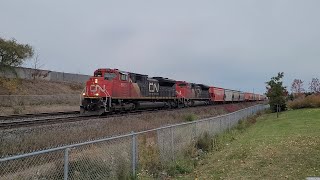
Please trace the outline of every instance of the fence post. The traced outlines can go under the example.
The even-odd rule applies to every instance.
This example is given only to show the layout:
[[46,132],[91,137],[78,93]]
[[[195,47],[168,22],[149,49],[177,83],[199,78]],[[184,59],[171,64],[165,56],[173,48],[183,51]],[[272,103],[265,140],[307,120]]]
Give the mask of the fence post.
[[171,127],[171,148],[172,156],[172,160],[175,161],[174,147],[174,136],[173,127]]
[[64,152],[64,180],[68,180],[69,165],[69,150],[71,149],[67,148],[66,148]]
[[[220,124],[219,133],[223,132],[224,130],[222,130],[222,120],[221,120],[222,118],[219,118],[219,124]],[[225,118],[226,116],[224,117],[224,119],[227,119]],[[228,116],[228,115],[227,115]]]
[[192,123],[194,124],[193,128],[194,140],[195,142],[197,138],[197,122]]
[[228,122],[227,120],[228,126],[228,131],[230,131],[231,127],[230,129],[232,116],[231,114],[229,117],[228,115]]
[[137,142],[136,141],[136,135],[132,130],[132,174],[134,178],[136,174],[136,162],[137,164],[136,156],[137,152],[136,151]]

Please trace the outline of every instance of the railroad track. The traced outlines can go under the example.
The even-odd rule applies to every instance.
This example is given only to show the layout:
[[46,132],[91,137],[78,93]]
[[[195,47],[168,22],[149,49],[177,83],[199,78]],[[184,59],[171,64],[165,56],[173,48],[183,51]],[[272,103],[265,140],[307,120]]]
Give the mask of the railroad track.
[[22,127],[36,126],[53,124],[70,122],[81,121],[87,119],[93,119],[99,117],[99,116],[92,117],[86,116],[79,116],[81,115],[74,117],[66,117],[50,118],[38,119],[26,120],[22,120],[16,121],[18,120],[10,121],[0,122],[0,129],[10,129]]
[[[82,115],[78,114],[77,116],[67,117],[54,117],[54,116],[70,114],[76,114],[71,112],[65,113],[52,113],[32,114],[22,115],[2,116],[2,118],[6,120],[1,122],[0,123],[0,129],[11,129],[23,127],[37,126],[54,124],[61,123],[73,122],[103,118],[119,117],[122,116],[135,115],[143,113],[152,113],[160,111],[169,111],[167,110],[143,110],[139,111],[136,111],[119,113],[107,114],[106,116],[92,115]],[[41,119],[35,119],[33,118],[38,118],[41,117]]]
[[62,112],[46,113],[30,114],[16,115],[4,116],[0,116],[0,120],[4,120],[5,121],[10,120],[25,119],[32,118],[49,117],[56,116],[67,115],[71,115],[80,114],[80,111],[69,111],[67,112]]
[[[11,129],[23,127],[36,126],[47,125],[61,123],[74,122],[87,120],[91,120],[101,118],[101,119],[106,118],[118,117],[123,116],[136,115],[144,113],[151,113],[165,111],[175,111],[179,109],[150,109],[146,110],[140,110],[127,112],[117,113],[108,114],[104,116],[94,115],[88,116],[81,115],[79,114],[75,116],[69,117],[54,117],[54,116],[70,114],[69,115],[75,114],[80,112],[78,111],[63,113],[64,112],[57,113],[45,113],[33,115],[34,114],[20,115],[6,116],[5,121],[0,122],[0,129]],[[36,117],[41,117],[41,119],[30,119]],[[23,120],[19,120],[19,119],[23,119],[25,118],[28,117],[29,119]],[[13,120],[9,120],[10,118],[15,119]],[[195,107],[188,107],[191,108],[197,108]],[[43,117],[47,117],[48,118],[43,118]],[[16,119],[12,118],[15,117]]]
[[[147,109],[149,110],[140,110],[127,112],[117,113],[108,114],[103,116],[95,115],[85,116],[87,115],[79,115],[71,117],[52,117],[39,119],[35,119],[19,120],[24,118],[20,118],[12,120],[8,120],[0,122],[0,129],[12,129],[24,127],[37,126],[54,124],[72,122],[83,121],[88,120],[108,118],[117,117],[127,116],[132,115],[136,115],[144,113],[151,113],[165,111],[173,111],[178,109],[164,109],[158,110],[160,109],[153,110]],[[28,115],[27,117],[32,118],[30,117],[34,118],[35,116]],[[43,114],[48,114],[53,115],[50,113],[45,113]],[[44,117],[40,115],[38,116],[35,117]],[[21,117],[25,117],[23,114],[22,116],[18,116]]]

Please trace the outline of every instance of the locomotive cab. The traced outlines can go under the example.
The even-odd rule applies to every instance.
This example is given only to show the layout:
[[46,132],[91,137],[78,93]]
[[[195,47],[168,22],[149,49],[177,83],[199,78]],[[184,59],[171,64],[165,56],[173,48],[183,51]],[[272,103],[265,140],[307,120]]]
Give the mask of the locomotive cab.
[[117,77],[117,75],[115,72],[100,69],[95,71],[94,76],[89,79],[86,84],[86,90],[84,94],[83,95],[84,97],[97,98],[103,98],[110,97],[112,94],[113,79]]
[[83,114],[102,114],[105,112],[109,111],[109,107],[111,107],[111,103],[112,91],[114,84],[113,80],[114,81],[118,76],[119,78],[119,74],[116,70],[110,69],[99,69],[95,71],[93,76],[86,82],[86,88],[84,94],[83,92],[83,96],[80,108],[80,113]]

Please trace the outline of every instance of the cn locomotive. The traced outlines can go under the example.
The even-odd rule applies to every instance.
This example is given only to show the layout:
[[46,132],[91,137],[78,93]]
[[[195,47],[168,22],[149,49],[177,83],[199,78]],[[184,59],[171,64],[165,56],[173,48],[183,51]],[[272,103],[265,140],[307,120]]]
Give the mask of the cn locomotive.
[[138,110],[145,109],[154,109],[177,108],[223,103],[232,103],[248,101],[262,101],[267,98],[263,95],[248,93],[200,84],[183,81],[178,81],[171,79],[160,77],[150,77],[147,75],[122,71],[115,69],[109,69],[105,68],[96,70],[93,75],[86,83],[86,87],[82,94],[80,109],[81,114],[92,114],[99,115],[110,112],[117,112]]

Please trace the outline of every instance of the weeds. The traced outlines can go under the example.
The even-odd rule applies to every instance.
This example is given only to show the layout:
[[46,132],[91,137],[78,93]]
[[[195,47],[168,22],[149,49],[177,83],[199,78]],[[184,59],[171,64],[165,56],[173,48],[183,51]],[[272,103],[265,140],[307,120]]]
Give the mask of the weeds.
[[184,116],[184,120],[188,122],[191,122],[197,119],[197,116],[194,114],[188,114]]
[[199,149],[205,152],[208,152],[212,150],[213,148],[214,142],[213,144],[214,140],[213,142],[213,138],[214,137],[210,136],[207,132],[205,133],[199,137],[195,145],[196,149]]
[[159,155],[160,155],[159,151],[156,145],[151,143],[147,144],[146,136],[143,136],[141,142],[139,142],[139,164],[141,171],[143,171],[145,172],[149,175],[153,177],[157,177],[159,176],[163,166],[162,166]]
[[178,175],[191,173],[193,170],[195,166],[194,162],[191,158],[187,157],[183,157],[169,164],[167,168],[167,174],[172,177]]
[[13,114],[21,114],[25,108],[21,106],[14,106],[13,109]]
[[0,85],[5,88],[8,92],[9,94],[13,94],[17,92],[18,89],[21,84],[21,80],[17,78],[7,78],[1,77],[0,80]]
[[78,91],[80,91],[84,89],[85,85],[83,84],[70,84],[69,86],[71,90]]
[[100,160],[91,160],[87,158],[86,158],[71,162],[70,163],[70,178],[73,179],[77,179],[81,178],[82,179],[104,179],[110,177],[110,173],[111,171],[107,164],[106,163]]

